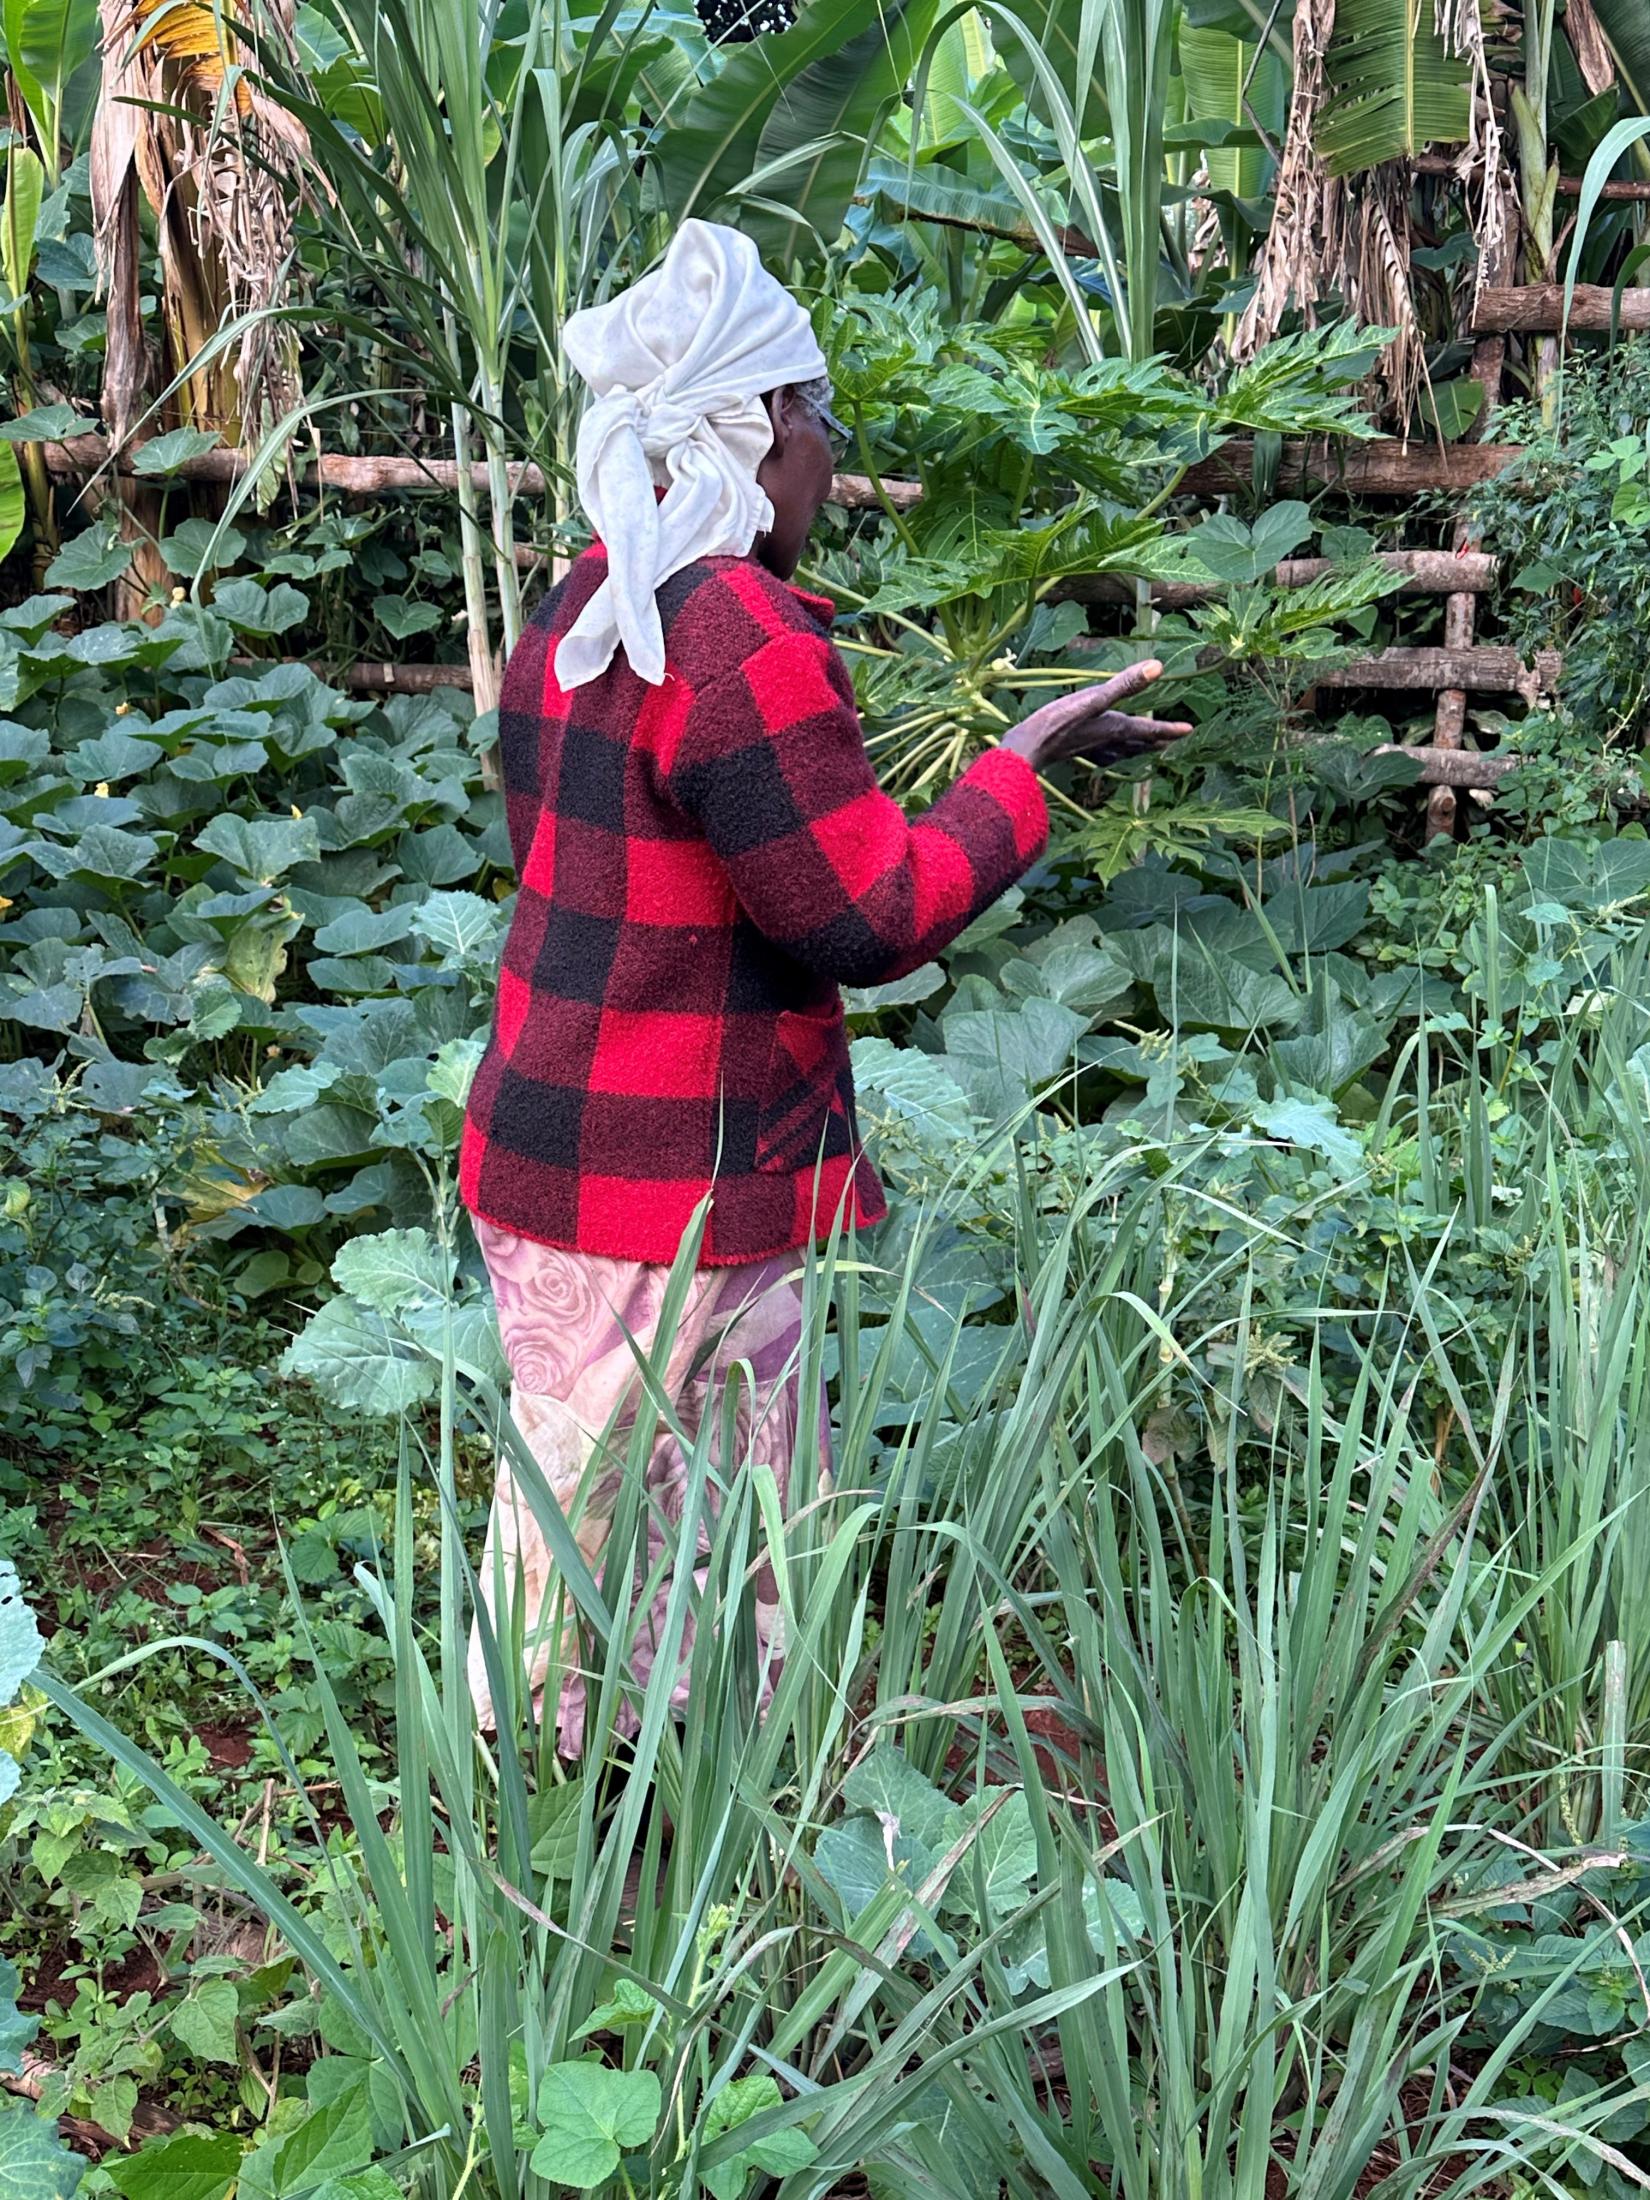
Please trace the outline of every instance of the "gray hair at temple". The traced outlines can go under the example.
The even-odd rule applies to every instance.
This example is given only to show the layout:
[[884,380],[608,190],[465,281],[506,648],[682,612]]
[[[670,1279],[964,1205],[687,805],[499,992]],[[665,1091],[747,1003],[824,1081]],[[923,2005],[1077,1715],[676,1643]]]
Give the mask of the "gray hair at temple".
[[831,435],[845,446],[852,440],[851,433],[832,411],[833,388],[829,376],[820,376],[795,385],[796,396],[823,424]]

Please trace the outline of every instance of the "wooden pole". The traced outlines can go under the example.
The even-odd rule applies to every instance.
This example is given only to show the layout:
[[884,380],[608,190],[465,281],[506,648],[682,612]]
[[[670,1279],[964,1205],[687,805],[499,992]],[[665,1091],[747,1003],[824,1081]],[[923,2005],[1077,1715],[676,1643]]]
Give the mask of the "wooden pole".
[[[1604,182],[1601,195],[1606,201],[1629,202],[1650,202],[1650,182],[1635,180],[1612,181]],[[1412,163],[1415,173],[1459,179],[1455,162],[1445,155],[1419,155]],[[1559,196],[1578,198],[1583,188],[1583,179],[1571,176],[1559,176],[1555,187]]]
[[[1425,550],[1377,553],[1376,562],[1403,576],[1402,592],[1416,594],[1486,593],[1497,586],[1498,560],[1484,553]],[[1074,576],[1057,584],[1051,593],[1056,600],[1128,604],[1136,602],[1134,583],[1120,575]],[[1151,585],[1151,602],[1159,609],[1179,609],[1208,600],[1222,591],[1214,583],[1160,582]],[[1306,587],[1340,569],[1333,561],[1322,557],[1282,560],[1272,578],[1285,589]]]
[[[1285,443],[1277,477],[1279,489],[1317,485],[1363,495],[1413,496],[1428,491],[1459,491],[1491,478],[1523,454],[1516,445],[1438,444],[1384,439],[1337,444],[1315,439],[1309,442],[1295,440]],[[1219,451],[1188,469],[1180,488],[1184,495],[1228,493],[1250,487],[1254,446],[1249,439],[1234,439]]]
[[[328,453],[312,460],[291,453],[286,463],[293,477],[351,495],[372,496],[397,492],[457,491],[459,470],[456,461],[408,456],[356,456]],[[123,476],[132,473],[135,445],[114,458],[104,437],[88,436],[42,446],[49,472],[63,477],[89,476],[110,469]],[[159,488],[169,481],[234,483],[247,471],[247,456],[237,449],[221,448],[187,459],[165,477],[151,477]],[[870,509],[880,502],[868,478],[844,473],[834,478],[830,501],[849,509]],[[513,494],[543,496],[550,486],[541,467],[520,462],[505,468],[509,486]],[[895,481],[883,484],[891,502],[902,509],[921,500],[921,484]],[[478,490],[490,487],[488,466],[478,461],[468,469]]]
[[[1489,431],[1498,408],[1505,363],[1506,339],[1501,334],[1481,338],[1475,347],[1470,374],[1484,392],[1474,429],[1476,440]],[[1456,686],[1440,691],[1435,714],[1434,747],[1458,750],[1464,746],[1467,691]],[[1446,648],[1469,648],[1475,640],[1477,607],[1474,593],[1456,589],[1448,595],[1445,608],[1444,641]],[[1454,789],[1441,784],[1434,786],[1427,801],[1427,838],[1453,836],[1458,811]],[[1452,536],[1456,563],[1472,555],[1471,534],[1466,520],[1457,520]]]
[[[1564,326],[1564,286],[1557,283],[1535,283],[1506,288],[1485,286],[1474,305],[1473,334],[1558,333]],[[1608,286],[1578,284],[1574,290],[1568,324],[1571,331],[1604,332],[1612,327],[1612,305],[1617,307],[1615,325],[1623,331],[1650,330],[1650,290],[1626,288],[1617,296]]]
[[[1406,496],[1432,490],[1459,490],[1489,478],[1522,454],[1516,446],[1479,444],[1445,445],[1384,439],[1338,443],[1292,439],[1283,446],[1278,485],[1294,488],[1310,482],[1362,494]],[[402,456],[360,457],[324,453],[317,461],[290,456],[292,478],[356,495],[456,490],[458,469],[453,461]],[[1248,486],[1252,474],[1253,442],[1239,437],[1187,470],[1180,494],[1225,493]],[[110,447],[101,435],[42,445],[50,472],[65,477],[89,477],[112,467]],[[244,473],[247,461],[240,451],[219,448],[183,462],[169,480],[231,483]],[[841,473],[833,481],[830,501],[845,509],[873,509],[879,504],[875,488],[865,476]],[[507,468],[511,491],[525,495],[546,494],[545,474],[534,464]],[[921,483],[888,479],[882,486],[893,505],[904,510],[921,501]],[[131,454],[124,451],[112,465],[121,474],[131,470]],[[479,486],[486,485],[486,468],[477,464],[471,471]]]
[[1556,651],[1539,651],[1532,664],[1526,664],[1515,649],[1505,646],[1480,646],[1465,648],[1395,648],[1318,673],[1318,686],[1343,689],[1363,687],[1397,691],[1435,691],[1453,687],[1472,692],[1517,694],[1531,700],[1554,689],[1562,673],[1562,654]]

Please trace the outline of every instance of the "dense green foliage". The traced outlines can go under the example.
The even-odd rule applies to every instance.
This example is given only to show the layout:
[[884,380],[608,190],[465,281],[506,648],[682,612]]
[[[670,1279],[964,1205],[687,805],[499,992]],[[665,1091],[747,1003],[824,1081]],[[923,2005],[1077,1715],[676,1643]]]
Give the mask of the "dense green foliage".
[[[634,2200],[1441,2200],[1474,2191],[1620,2199],[1648,2184],[1650,1161],[1642,757],[1650,370],[1632,341],[1546,371],[1495,426],[1528,448],[1466,511],[1504,577],[1486,617],[1567,659],[1556,707],[1473,709],[1468,740],[1517,752],[1493,802],[1425,845],[1403,708],[1324,685],[1349,655],[1442,637],[1444,614],[1375,554],[1452,542],[1458,512],[1275,491],[1284,439],[1367,436],[1420,365],[1423,419],[1451,438],[1479,422],[1466,327],[1486,192],[1408,169],[1409,153],[1483,125],[1486,82],[1517,131],[1528,271],[1631,282],[1642,213],[1591,192],[1561,240],[1548,153],[1599,181],[1644,155],[1640,0],[1594,0],[1615,77],[1599,92],[1582,14],[1531,0],[1518,26],[1342,0],[1309,123],[1345,236],[1281,232],[1303,278],[1270,343],[1241,341],[1294,113],[1288,17],[1226,0],[1054,0],[1031,10],[820,0],[729,43],[686,6],[455,10],[443,0],[313,0],[285,23],[148,0],[100,57],[92,0],[20,0],[0,11],[11,102],[0,142],[0,555],[0,2200]],[[1196,733],[1148,772],[1057,771],[1048,858],[932,966],[848,1000],[863,1119],[896,1199],[887,1226],[806,1262],[800,1396],[830,1412],[835,1481],[781,1498],[770,1464],[693,1436],[658,1672],[696,1621],[687,1707],[633,1678],[628,1647],[652,1598],[643,1469],[664,1409],[650,1392],[594,1570],[507,1414],[497,1332],[452,1167],[515,881],[488,758],[495,660],[578,528],[561,322],[645,265],[686,210],[743,222],[808,290],[869,497],[824,515],[808,579],[831,593],[878,768],[917,800],[1049,693],[1150,653]],[[505,1643],[483,1642],[502,1732],[476,1736],[465,1667],[482,1515],[500,1450],[526,1487],[577,1613],[590,1702],[585,1758],[560,1762]],[[431,495],[345,495],[305,469],[314,439],[332,456],[464,461]],[[142,140],[124,199],[94,220],[88,146],[101,98]],[[73,473],[51,443],[130,429],[130,472]],[[787,1658],[764,1672],[752,1612],[759,1549],[772,1563]],[[433,691],[375,695],[346,666],[418,657]],[[1246,486],[1212,502],[1191,469],[1244,438]],[[217,164],[212,206],[185,209],[203,146]]]

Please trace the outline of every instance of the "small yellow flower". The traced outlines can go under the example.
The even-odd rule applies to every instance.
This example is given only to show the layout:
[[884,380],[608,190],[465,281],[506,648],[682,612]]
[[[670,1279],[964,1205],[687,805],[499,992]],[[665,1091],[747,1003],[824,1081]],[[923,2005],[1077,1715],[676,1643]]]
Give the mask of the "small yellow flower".
[[115,712],[116,718],[123,717],[129,713],[130,709],[130,703],[123,701],[116,706]]
[[186,591],[183,586],[179,585],[174,587],[171,593],[171,600],[174,605],[182,604],[186,599]]
[[301,821],[303,814],[300,808],[296,805],[290,805],[290,812],[292,819]]
[[100,798],[110,798],[110,787],[108,782],[104,781],[97,784],[94,790],[95,795]]
[[278,1057],[281,1052],[279,1045],[275,1044],[271,1044],[266,1047],[266,1057],[272,1059]]
[[11,898],[0,895],[0,911],[13,906],[13,902]]

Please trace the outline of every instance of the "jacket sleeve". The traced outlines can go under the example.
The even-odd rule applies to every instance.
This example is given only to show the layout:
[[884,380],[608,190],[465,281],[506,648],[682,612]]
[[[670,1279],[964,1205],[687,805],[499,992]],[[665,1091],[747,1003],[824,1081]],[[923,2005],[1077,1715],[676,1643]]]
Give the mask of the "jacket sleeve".
[[840,982],[871,985],[906,973],[941,951],[1037,859],[1048,842],[1048,814],[1035,773],[1020,757],[999,748],[980,757],[915,823],[879,788],[868,759],[847,671],[824,634],[786,629],[703,690],[688,708],[668,775],[672,794],[726,865],[736,897],[759,930],[806,965]]

